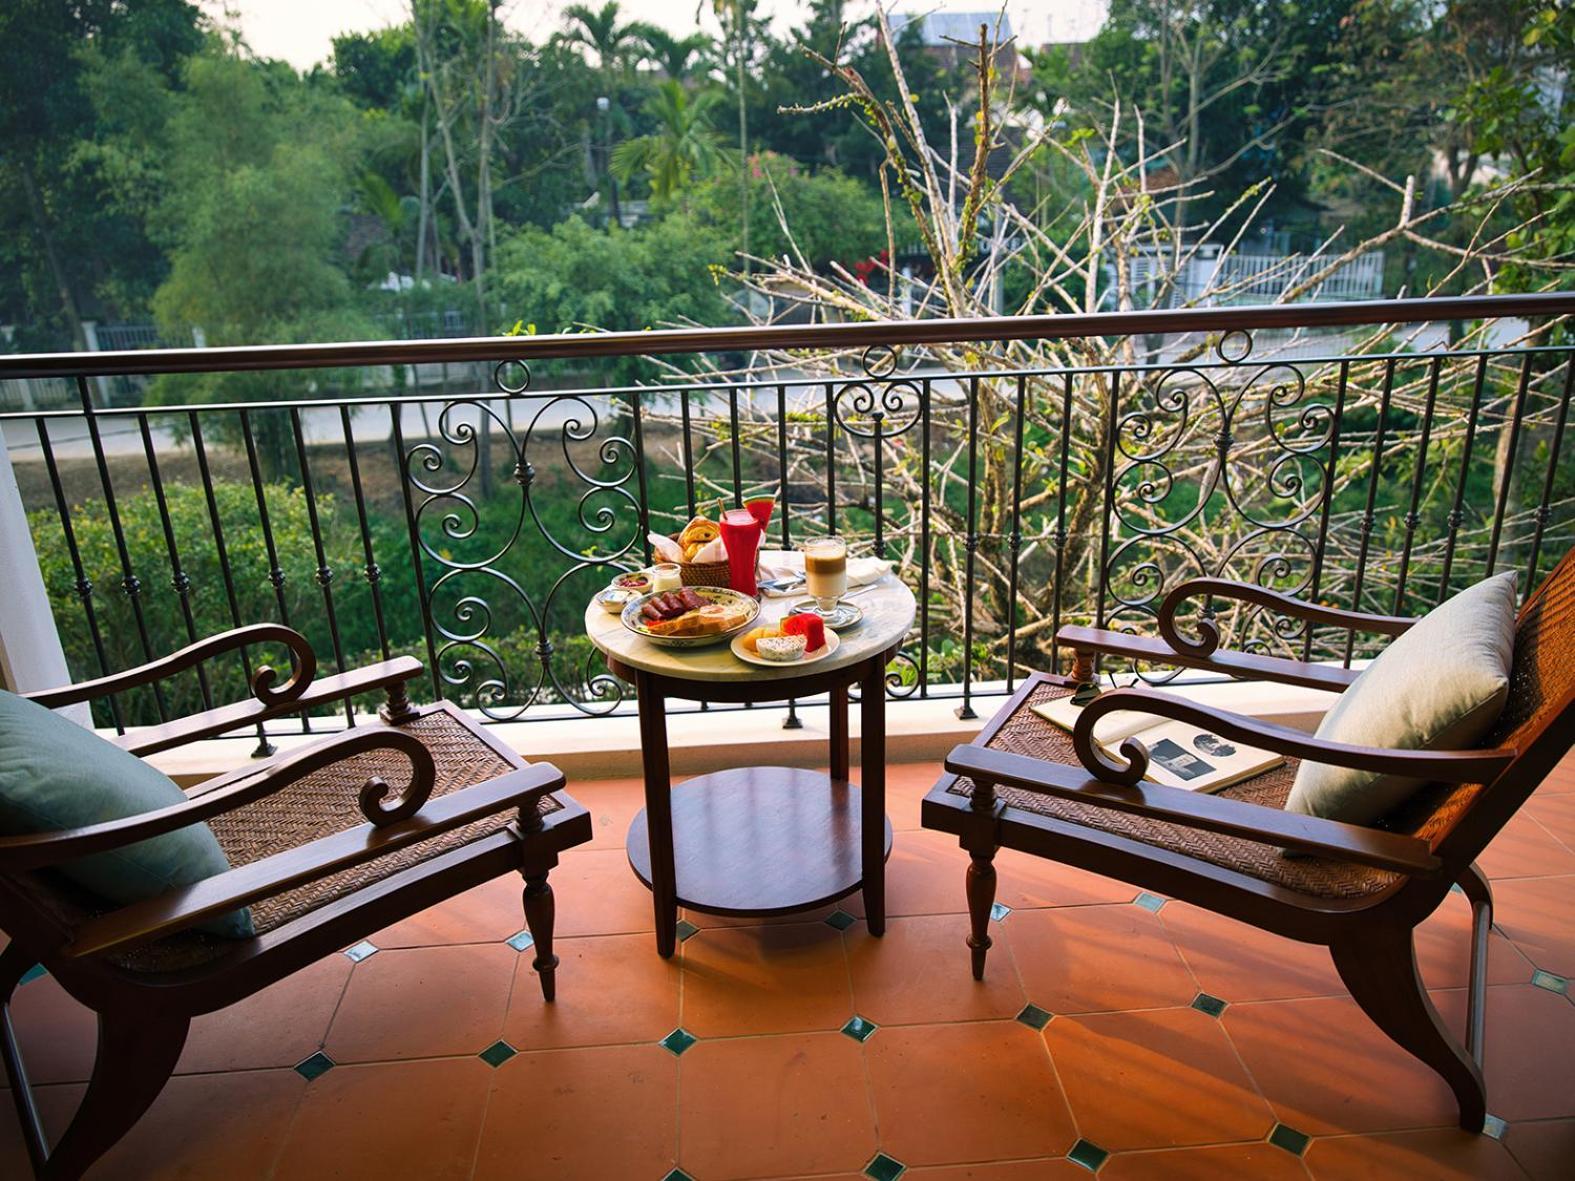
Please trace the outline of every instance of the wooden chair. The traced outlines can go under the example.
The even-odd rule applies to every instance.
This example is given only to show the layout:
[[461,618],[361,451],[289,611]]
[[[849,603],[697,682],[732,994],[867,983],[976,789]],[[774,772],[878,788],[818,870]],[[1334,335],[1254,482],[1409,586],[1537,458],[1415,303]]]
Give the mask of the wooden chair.
[[[1387,1036],[1443,1076],[1457,1097],[1461,1127],[1480,1132],[1485,1113],[1482,1055],[1487,947],[1493,907],[1489,882],[1473,861],[1575,742],[1575,554],[1572,550],[1521,609],[1517,625],[1510,695],[1502,715],[1478,750],[1398,751],[1335,745],[1293,729],[1190,703],[1149,687],[1108,691],[1084,707],[1072,736],[1032,713],[1032,704],[1067,694],[1090,675],[1095,651],[1340,691],[1355,678],[1350,670],[1218,650],[1218,630],[1205,612],[1197,641],[1179,634],[1176,610],[1195,595],[1238,599],[1316,623],[1398,635],[1411,621],[1317,607],[1248,585],[1207,578],[1183,584],[1167,597],[1160,611],[1161,640],[1078,627],[1063,628],[1057,639],[1079,653],[1075,679],[1034,675],[1007,702],[972,744],[956,747],[922,806],[923,826],[957,834],[971,858],[966,877],[973,973],[982,980],[996,876],[991,860],[1002,845],[1113,877],[1302,942],[1326,945],[1351,996]],[[1204,726],[1226,737],[1292,756],[1288,764],[1212,796],[1139,781],[1148,765],[1141,743],[1128,739],[1116,760],[1094,747],[1090,731],[1099,717],[1130,709]],[[1430,783],[1379,829],[1284,812],[1283,807],[1300,758],[1361,769],[1402,773]],[[1444,1027],[1417,974],[1413,932],[1457,883],[1473,907],[1469,1012],[1464,1046]]]
[[[52,709],[155,682],[228,650],[261,643],[286,645],[295,671],[283,686],[268,667],[257,670],[251,700],[127,735],[118,744],[140,756],[376,689],[387,694],[379,720],[202,784],[182,805],[69,831],[0,838],[0,926],[11,940],[0,955],[0,1045],[35,1174],[49,1180],[77,1178],[139,1120],[173,1073],[193,1017],[225,1007],[403,918],[508,871],[524,877],[523,910],[545,999],[554,997],[553,898],[547,878],[561,850],[592,839],[589,815],[561,790],[565,777],[549,763],[529,765],[450,703],[413,708],[405,684],[423,671],[419,661],[405,657],[315,681],[312,650],[300,634],[270,624],[228,631],[157,662],[109,678],[27,696]],[[93,1074],[75,1118],[50,1152],[12,1027],[9,1001],[25,972],[42,963],[67,992],[98,1015],[98,1049]],[[82,855],[122,846],[199,821],[208,822],[233,865],[229,872],[111,912],[52,873],[50,867]],[[247,939],[225,939],[189,930],[193,923],[249,905],[257,934]]]

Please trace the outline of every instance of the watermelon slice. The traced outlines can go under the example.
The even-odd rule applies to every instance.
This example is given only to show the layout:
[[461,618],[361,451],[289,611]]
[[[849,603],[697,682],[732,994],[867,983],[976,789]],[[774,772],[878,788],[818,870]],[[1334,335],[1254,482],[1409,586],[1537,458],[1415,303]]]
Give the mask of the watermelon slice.
[[824,621],[817,615],[808,613],[788,616],[784,618],[780,626],[782,633],[790,635],[803,635],[806,640],[806,654],[816,652],[826,645]]
[[744,507],[751,515],[759,525],[763,534],[769,525],[774,509],[774,498],[758,498],[746,502]]

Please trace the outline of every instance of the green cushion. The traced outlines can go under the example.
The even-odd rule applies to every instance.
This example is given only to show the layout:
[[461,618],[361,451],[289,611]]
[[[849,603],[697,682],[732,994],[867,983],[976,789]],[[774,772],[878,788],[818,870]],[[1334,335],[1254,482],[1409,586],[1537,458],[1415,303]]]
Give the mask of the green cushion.
[[[1445,601],[1396,639],[1347,688],[1316,730],[1318,737],[1345,744],[1405,750],[1470,748],[1489,730],[1505,706],[1513,651],[1516,613],[1516,574],[1506,573],[1486,579]],[[1285,807],[1289,811],[1360,824],[1373,824],[1415,792],[1422,780],[1305,762],[1300,767]]]
[[[77,724],[19,696],[0,690],[0,835],[13,836],[75,828],[141,814],[184,802],[186,797],[173,781],[149,764]],[[209,826],[198,823],[130,845],[60,864],[57,870],[96,895],[116,904],[133,903],[229,870],[230,864]],[[239,939],[254,934],[249,910],[242,909],[207,920],[198,929]]]

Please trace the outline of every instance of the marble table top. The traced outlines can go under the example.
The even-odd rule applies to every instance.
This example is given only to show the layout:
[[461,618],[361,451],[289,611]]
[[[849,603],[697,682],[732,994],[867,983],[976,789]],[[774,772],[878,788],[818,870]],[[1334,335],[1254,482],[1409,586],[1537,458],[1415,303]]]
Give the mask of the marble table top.
[[[849,601],[860,608],[864,617],[858,625],[839,631],[840,647],[835,654],[809,664],[785,664],[775,669],[746,664],[731,653],[728,641],[693,649],[662,648],[624,628],[619,618],[592,601],[585,611],[585,629],[594,646],[627,667],[672,678],[734,682],[790,681],[796,677],[822,673],[855,664],[897,644],[911,628],[917,611],[914,595],[900,579],[890,573],[875,582],[850,592]],[[772,625],[805,596],[798,594],[778,598],[764,597],[756,626]]]

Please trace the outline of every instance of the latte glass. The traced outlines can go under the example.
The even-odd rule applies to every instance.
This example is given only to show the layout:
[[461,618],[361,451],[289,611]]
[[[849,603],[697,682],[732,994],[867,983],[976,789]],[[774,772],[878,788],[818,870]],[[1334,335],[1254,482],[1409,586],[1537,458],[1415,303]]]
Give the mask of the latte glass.
[[835,612],[838,601],[847,591],[847,555],[846,544],[841,538],[827,537],[808,541],[799,547],[804,557],[807,593],[815,600],[817,612],[823,616],[830,616]]

